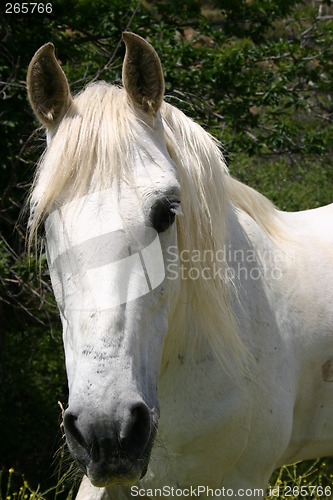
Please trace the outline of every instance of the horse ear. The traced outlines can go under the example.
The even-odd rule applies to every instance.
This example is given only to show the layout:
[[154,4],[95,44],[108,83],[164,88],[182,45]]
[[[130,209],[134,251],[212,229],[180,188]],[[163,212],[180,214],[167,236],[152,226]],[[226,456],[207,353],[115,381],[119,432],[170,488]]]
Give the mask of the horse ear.
[[139,105],[144,111],[155,116],[162,103],[165,88],[162,68],[160,60],[156,52],[151,45],[138,35],[128,32],[124,32],[123,37],[126,47],[126,53],[123,66],[123,84],[126,91],[129,96],[134,103]]
[[32,107],[37,117],[42,124],[49,128],[55,128],[59,123],[67,111],[72,102],[68,82],[65,75],[55,57],[54,50],[54,45],[51,43],[47,43],[40,48],[35,54],[29,65],[27,77],[27,86],[29,99]]

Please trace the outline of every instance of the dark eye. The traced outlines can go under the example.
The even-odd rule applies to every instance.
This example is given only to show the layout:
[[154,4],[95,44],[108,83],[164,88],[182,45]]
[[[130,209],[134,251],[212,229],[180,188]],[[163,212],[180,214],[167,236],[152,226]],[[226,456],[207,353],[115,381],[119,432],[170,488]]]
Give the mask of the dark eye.
[[151,208],[150,213],[150,220],[151,224],[155,230],[159,233],[164,231],[172,225],[175,220],[176,215],[179,208],[180,202],[177,196],[173,195],[168,196],[157,200]]

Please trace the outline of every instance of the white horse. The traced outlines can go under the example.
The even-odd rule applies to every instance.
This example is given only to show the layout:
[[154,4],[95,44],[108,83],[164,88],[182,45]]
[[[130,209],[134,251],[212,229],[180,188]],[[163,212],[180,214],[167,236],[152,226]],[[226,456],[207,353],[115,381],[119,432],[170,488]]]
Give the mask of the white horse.
[[174,496],[210,498],[225,496],[262,498],[273,470],[285,463],[333,454],[333,205],[298,213],[281,213],[264,197],[229,176],[217,141],[173,106],[163,103],[164,81],[160,61],[154,49],[136,34],[124,33],[126,52],[123,69],[124,90],[104,83],[92,84],[72,99],[67,80],[55,57],[52,43],[41,46],[30,63],[28,74],[28,93],[34,112],[47,130],[47,148],[39,164],[31,196],[31,242],[36,236],[39,225],[45,224],[47,254],[52,284],[61,315],[70,400],[63,419],[69,450],[86,475],[77,497],[87,499]]

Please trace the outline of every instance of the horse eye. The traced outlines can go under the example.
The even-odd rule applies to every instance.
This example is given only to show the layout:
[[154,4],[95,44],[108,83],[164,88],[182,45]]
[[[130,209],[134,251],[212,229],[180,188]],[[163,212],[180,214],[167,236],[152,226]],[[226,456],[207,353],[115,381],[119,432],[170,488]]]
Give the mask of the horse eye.
[[163,198],[159,199],[151,208],[150,215],[150,221],[153,228],[159,233],[164,231],[172,225],[175,220],[176,215],[179,208],[180,202],[178,198],[173,195]]

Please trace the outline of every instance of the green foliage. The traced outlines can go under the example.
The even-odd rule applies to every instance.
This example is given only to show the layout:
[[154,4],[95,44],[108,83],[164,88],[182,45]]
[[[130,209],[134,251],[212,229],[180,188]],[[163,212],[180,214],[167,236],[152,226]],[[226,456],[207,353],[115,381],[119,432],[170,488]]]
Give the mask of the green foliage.
[[283,467],[273,475],[270,483],[270,487],[267,489],[266,500],[273,500],[277,498],[281,500],[287,500],[291,498],[302,498],[307,497],[316,500],[329,499],[333,497],[333,490],[332,481],[333,477],[332,470],[332,465],[323,460],[309,461],[301,463]]
[[[59,472],[56,484],[46,490],[42,491],[41,490],[40,486],[33,488],[25,478],[16,474],[12,467],[5,475],[0,469],[0,500],[45,500],[66,498],[66,500],[72,500],[75,496],[77,492],[77,485],[68,487],[67,483],[68,477],[68,473],[62,474]],[[64,458],[62,454],[61,461]],[[4,492],[4,496],[2,495],[2,491]]]
[[214,2],[215,6],[221,9],[223,26],[228,36],[235,36],[238,38],[251,37],[256,43],[265,40],[265,36],[269,27],[273,25],[275,20],[278,18],[287,16],[296,2],[295,0],[256,0],[249,2],[245,0],[222,0]]
[[[24,240],[27,217],[19,218],[33,175],[36,163],[44,147],[44,135],[38,130],[26,98],[25,78],[28,64],[36,49],[49,40],[56,45],[56,53],[68,77],[73,92],[79,91],[90,81],[101,78],[120,85],[124,48],[120,38],[123,30],[131,30],[148,39],[159,53],[165,72],[167,101],[182,109],[223,142],[230,169],[234,175],[267,195],[283,210],[296,210],[315,207],[332,201],[333,71],[333,9],[331,1],[261,0],[170,1],[108,0],[54,0],[52,13],[5,15],[5,1],[0,8],[0,124],[0,358],[0,426],[6,430],[1,439],[0,466],[7,470],[14,465],[19,475],[24,472],[32,484],[42,481],[42,492],[56,482],[51,476],[53,456],[62,439],[55,439],[60,413],[57,402],[66,400],[66,381],[59,323],[44,261],[39,269],[36,260],[26,257]],[[36,495],[30,487],[23,493]],[[287,481],[285,474],[278,480]]]

